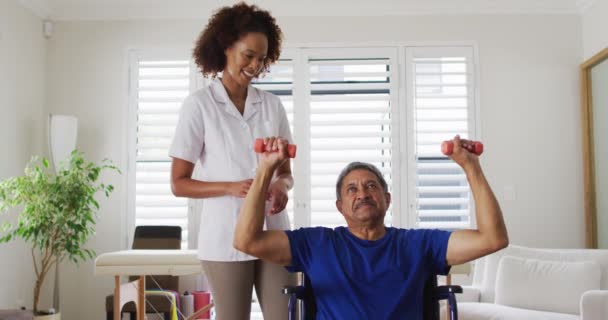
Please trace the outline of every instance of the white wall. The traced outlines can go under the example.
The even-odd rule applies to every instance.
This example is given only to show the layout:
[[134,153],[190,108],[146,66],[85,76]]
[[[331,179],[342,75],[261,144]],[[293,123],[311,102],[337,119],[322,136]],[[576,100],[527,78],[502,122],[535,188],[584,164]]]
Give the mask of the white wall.
[[[482,139],[487,147],[482,159],[486,173],[500,200],[509,229],[512,243],[540,247],[584,247],[582,183],[581,135],[577,68],[581,61],[581,25],[579,16],[558,15],[538,16],[528,15],[490,16],[409,16],[341,18],[323,17],[287,17],[278,19],[290,44],[331,43],[450,41],[476,41],[479,47],[480,65]],[[207,19],[197,21],[170,21],[58,22],[48,48],[48,102],[50,112],[75,114],[80,120],[79,145],[91,159],[111,158],[125,171],[127,87],[126,51],[128,47],[179,46],[189,47]],[[94,278],[92,261],[78,267],[65,267],[62,279],[62,311],[67,319],[103,319],[104,295],[111,292],[113,282],[109,277]],[[109,176],[108,181],[116,185],[116,190],[109,201],[103,201],[96,237],[90,244],[98,253],[121,249],[119,231],[124,220],[126,193],[123,177]]]
[[[25,165],[33,155],[44,155],[46,151],[45,139],[46,121],[45,104],[46,42],[42,35],[42,21],[16,3],[16,0],[1,0],[0,5],[0,143],[3,153],[0,163],[0,179],[21,175]],[[23,241],[18,240],[7,244],[0,244],[0,309],[15,308],[24,303],[31,308],[34,272],[29,249]],[[16,222],[16,212],[0,215],[0,225],[5,221]]]
[[582,18],[582,24],[584,57],[585,61],[595,54],[608,47],[608,27],[608,0],[595,0],[591,6],[587,8]]
[[[110,174],[102,176],[103,181],[113,184],[116,188],[109,199],[100,200],[102,209],[96,226],[97,236],[89,242],[90,247],[100,253],[121,249],[124,240],[119,237],[123,226],[127,196],[124,181],[126,177],[126,142],[125,129],[126,125],[128,73],[127,68],[127,48],[147,45],[159,47],[178,46],[189,47],[201,23],[189,23],[169,21],[131,22],[60,22],[55,25],[55,34],[50,41],[48,52],[48,99],[51,113],[73,113],[79,120],[78,146],[90,160],[111,159],[122,169],[124,175]],[[62,316],[66,319],[104,319],[105,296],[113,292],[113,281],[111,277],[93,277],[93,262],[89,261],[78,266],[64,263],[60,279]]]

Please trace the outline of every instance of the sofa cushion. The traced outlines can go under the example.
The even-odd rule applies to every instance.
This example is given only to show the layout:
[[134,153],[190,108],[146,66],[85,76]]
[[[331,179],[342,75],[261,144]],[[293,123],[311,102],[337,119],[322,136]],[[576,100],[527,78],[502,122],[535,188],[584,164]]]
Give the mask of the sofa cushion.
[[[495,320],[567,320],[580,320],[579,316],[575,315],[559,313],[530,310],[505,306],[489,303],[462,303],[458,302],[458,320],[486,320],[490,319]],[[441,314],[441,320],[446,318],[444,310]]]
[[579,306],[581,297],[584,292],[600,288],[601,273],[599,264],[593,261],[572,262],[529,259],[510,256],[503,256],[499,263],[495,291],[495,303],[507,306],[544,311],[574,314],[578,315],[580,311]]
[[588,261],[595,261],[599,263],[602,272],[601,289],[608,290],[608,250],[590,249],[551,249],[531,248],[513,245],[510,245],[504,249],[489,255],[481,259],[480,263],[476,263],[474,273],[475,282],[473,283],[478,286],[480,290],[480,302],[495,302],[494,297],[496,278],[499,261],[504,256],[513,256],[526,258],[555,261],[569,261],[573,262]]

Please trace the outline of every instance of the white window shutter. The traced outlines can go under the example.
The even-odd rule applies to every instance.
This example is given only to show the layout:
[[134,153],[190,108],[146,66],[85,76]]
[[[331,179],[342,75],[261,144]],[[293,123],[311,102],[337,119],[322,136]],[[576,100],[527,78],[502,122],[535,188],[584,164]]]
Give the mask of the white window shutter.
[[473,54],[472,48],[463,47],[457,48],[437,48],[414,48],[409,56],[411,60],[412,91],[415,125],[415,184],[414,188],[415,192],[417,227],[424,228],[459,229],[468,228],[472,225],[471,216],[474,212],[470,190],[464,172],[457,164],[441,153],[440,146],[443,140],[452,139],[457,133],[463,138],[475,137],[475,92]]
[[182,102],[189,93],[190,85],[190,68],[188,60],[167,61],[138,59],[133,75],[137,77],[136,130],[135,176],[135,225],[174,225],[182,227],[182,248],[187,248],[188,242],[188,200],[184,198],[177,198],[172,194],[170,184],[170,171],[171,161],[168,152],[175,130]]
[[[392,164],[394,160],[392,137],[392,120],[391,109],[395,94],[392,84],[397,73],[390,52],[384,56],[382,50],[357,54],[358,50],[353,49],[343,55],[330,50],[330,54],[312,51],[307,57],[308,95],[309,142],[310,202],[310,226],[320,226],[333,227],[345,225],[345,220],[335,207],[336,195],[335,187],[338,174],[348,163],[355,161],[367,162],[375,165],[382,171],[391,192],[392,186]],[[391,224],[391,214],[389,210],[385,223]]]

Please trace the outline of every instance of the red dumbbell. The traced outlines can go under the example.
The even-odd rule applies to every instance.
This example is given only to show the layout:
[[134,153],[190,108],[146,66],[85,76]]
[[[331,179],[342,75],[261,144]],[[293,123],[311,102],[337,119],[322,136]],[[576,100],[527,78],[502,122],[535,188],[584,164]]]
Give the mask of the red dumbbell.
[[[441,146],[441,150],[444,155],[450,155],[453,153],[454,145],[453,141],[449,140],[448,141],[444,141]],[[472,141],[473,143],[473,147],[471,151],[471,149],[467,149],[468,151],[473,153],[479,156],[483,153],[483,145],[481,142],[477,141]]]
[[[259,138],[255,140],[254,149],[255,153],[262,153],[264,150],[264,139]],[[295,158],[297,149],[297,146],[293,144],[289,144],[287,145],[288,151],[287,149],[289,158]]]

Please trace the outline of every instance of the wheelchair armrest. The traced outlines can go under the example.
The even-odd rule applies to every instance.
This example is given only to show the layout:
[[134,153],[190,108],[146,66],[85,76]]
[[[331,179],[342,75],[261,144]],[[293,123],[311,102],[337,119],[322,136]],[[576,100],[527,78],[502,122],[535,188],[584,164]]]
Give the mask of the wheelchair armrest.
[[433,291],[434,296],[439,300],[447,300],[447,304],[449,305],[450,309],[450,315],[451,319],[458,319],[457,304],[455,294],[461,294],[463,291],[462,287],[457,285],[447,285],[443,286],[437,286]]
[[451,293],[452,294],[459,294],[463,292],[463,290],[461,286],[457,285],[446,285],[442,286],[438,286],[434,289],[434,293],[437,295],[441,296],[445,296]]
[[282,290],[283,294],[290,294],[288,295],[295,294],[299,297],[304,291],[304,287],[302,286],[284,286]]

